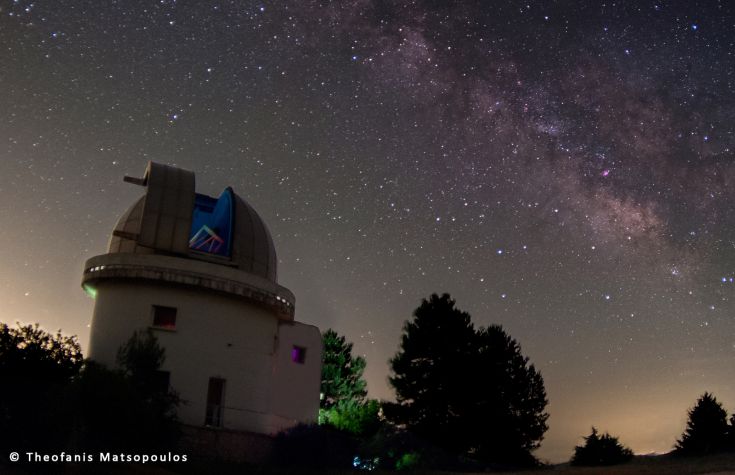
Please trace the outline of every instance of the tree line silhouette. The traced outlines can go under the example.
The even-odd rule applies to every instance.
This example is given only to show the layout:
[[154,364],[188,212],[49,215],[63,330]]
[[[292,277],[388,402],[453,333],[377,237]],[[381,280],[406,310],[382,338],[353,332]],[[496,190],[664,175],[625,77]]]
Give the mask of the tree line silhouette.
[[[396,402],[369,400],[363,375],[366,359],[353,355],[353,344],[331,329],[324,332],[321,398],[318,424],[298,426],[280,434],[275,441],[275,459],[279,464],[313,468],[344,467],[402,469],[482,469],[539,465],[534,455],[548,429],[546,407],[548,402],[541,374],[522,353],[519,343],[497,325],[474,327],[469,314],[458,309],[449,295],[431,294],[404,324],[399,349],[391,360],[389,382],[396,394]],[[136,450],[174,447],[179,434],[176,413],[180,398],[166,385],[161,385],[158,371],[166,357],[152,332],[136,332],[118,351],[117,368],[107,368],[84,358],[76,338],[47,333],[36,324],[13,327],[0,322],[0,449],[4,452],[30,450]],[[679,455],[702,455],[735,449],[735,421],[711,393],[704,393],[688,412],[688,422],[672,453]],[[612,465],[629,461],[634,454],[615,437],[594,429],[574,451],[570,463],[574,465]]]
[[175,446],[179,428],[176,419],[177,395],[167,387],[162,387],[156,380],[157,371],[165,358],[164,352],[150,332],[137,332],[119,349],[116,368],[112,369],[83,358],[77,338],[51,334],[41,329],[38,324],[13,327],[0,322],[0,380],[2,384],[0,394],[0,447],[5,463],[10,452],[70,450],[80,452],[91,451],[156,450]]
[[[396,394],[396,403],[382,401],[371,431],[350,431],[361,439],[345,452],[363,453],[357,460],[364,468],[479,468],[539,465],[532,453],[540,444],[547,429],[546,396],[542,376],[521,352],[520,345],[498,325],[475,329],[468,314],[459,310],[448,294],[434,294],[424,300],[404,326],[400,349],[390,361],[391,373],[389,381]],[[735,414],[727,422],[727,413],[711,394],[705,393],[689,411],[687,427],[671,453],[678,455],[700,455],[735,449]],[[615,437],[594,428],[581,445],[575,448],[569,463],[580,466],[603,466],[625,463],[633,459],[633,452]],[[350,362],[352,345],[331,329],[324,333],[323,394],[329,394],[335,361]],[[359,381],[360,403],[365,405],[364,359],[356,356],[355,363],[337,364],[350,375],[349,380]],[[354,417],[364,421],[365,416],[345,410],[340,417],[342,421]],[[329,417],[321,417],[320,423],[340,429],[346,426],[331,424]],[[322,399],[322,413],[336,410]],[[348,390],[343,396],[350,399]]]

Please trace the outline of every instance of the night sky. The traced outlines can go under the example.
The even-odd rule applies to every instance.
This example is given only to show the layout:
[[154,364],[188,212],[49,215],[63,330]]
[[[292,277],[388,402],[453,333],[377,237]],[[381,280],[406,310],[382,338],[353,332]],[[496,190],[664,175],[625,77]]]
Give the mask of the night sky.
[[367,377],[372,397],[391,398],[387,360],[397,351],[402,324],[431,292],[449,292],[477,325],[502,324],[544,376],[549,399],[550,427],[538,456],[553,461],[566,460],[592,425],[618,436],[638,453],[669,451],[685,426],[686,411],[705,390],[713,391],[729,411],[735,410],[735,282],[735,15],[728,2],[419,1],[361,0],[333,2],[1,0],[0,5],[0,314],[2,321],[40,322],[45,328],[77,335],[86,347],[93,304],[79,286],[84,260],[104,252],[115,221],[142,191],[122,181],[123,175],[141,176],[149,159],[196,171],[198,191],[217,196],[229,184],[258,210],[273,234],[279,258],[279,281],[296,294],[296,319],[343,333],[368,360]]

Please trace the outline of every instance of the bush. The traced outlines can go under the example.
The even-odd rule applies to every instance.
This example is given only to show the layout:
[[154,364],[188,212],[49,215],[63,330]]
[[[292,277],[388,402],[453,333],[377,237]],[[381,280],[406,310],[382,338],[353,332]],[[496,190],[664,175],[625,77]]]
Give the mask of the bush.
[[329,409],[320,409],[319,414],[319,424],[324,424],[329,425],[339,430],[345,431],[357,436],[368,436],[374,434],[378,429],[380,425],[380,403],[376,400],[372,400],[362,403],[352,400],[343,400],[338,402]]
[[413,470],[421,466],[421,454],[417,452],[409,452],[403,454],[397,461],[395,466],[396,470]]
[[631,460],[633,456],[633,452],[628,448],[619,443],[618,438],[611,436],[607,433],[599,437],[597,429],[593,427],[591,435],[585,438],[585,445],[575,447],[575,452],[570,462],[571,465],[584,466],[605,466],[625,463]]
[[175,416],[179,398],[161,378],[158,370],[165,358],[165,353],[151,333],[136,333],[119,351],[119,362],[123,371],[112,371],[92,361],[83,362],[81,350],[76,338],[64,336],[59,332],[54,335],[39,328],[38,324],[12,327],[0,322],[0,449],[59,451],[69,448],[109,450],[120,449],[161,449],[173,446],[180,431]]
[[78,380],[70,386],[67,397],[68,402],[73,409],[76,420],[75,434],[77,444],[86,449],[105,451],[168,449],[174,446],[178,438],[180,430],[174,414],[170,413],[166,403],[154,398],[142,391],[130,378],[120,371],[113,371],[92,361],[87,361]]
[[357,450],[358,459],[375,468],[390,470],[444,469],[449,470],[453,469],[478,468],[475,464],[471,467],[464,465],[456,456],[450,454],[431,443],[407,431],[398,430],[391,426],[385,424],[376,433],[362,441]]
[[38,324],[13,327],[0,322],[0,421],[0,450],[56,450],[65,446],[71,415],[59,401],[65,390],[78,373],[82,364],[81,349],[75,337],[64,336],[59,332],[52,334],[40,329]]
[[159,369],[165,361],[165,351],[151,332],[134,332],[131,337],[118,351],[119,370],[112,370],[90,360],[86,361],[80,376],[70,388],[69,400],[77,419],[76,430],[77,441],[85,447],[101,450],[146,450],[172,448],[181,434],[176,415],[179,397],[169,386],[168,379]]
[[277,435],[275,442],[273,463],[280,466],[316,469],[348,468],[353,466],[354,458],[357,452],[358,441],[348,433],[328,426],[322,426],[315,424],[300,424]]

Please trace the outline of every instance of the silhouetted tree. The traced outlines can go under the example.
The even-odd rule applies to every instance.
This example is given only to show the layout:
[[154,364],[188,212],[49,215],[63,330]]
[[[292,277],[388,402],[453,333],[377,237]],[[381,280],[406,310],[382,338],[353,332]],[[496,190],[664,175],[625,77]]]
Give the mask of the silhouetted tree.
[[604,466],[625,463],[631,460],[633,456],[632,450],[624,446],[619,442],[617,437],[613,437],[606,433],[601,436],[598,433],[597,429],[593,427],[592,432],[589,436],[585,437],[585,444],[581,446],[576,446],[574,455],[570,461],[571,465],[584,466]]
[[353,344],[346,341],[345,337],[340,335],[332,329],[329,329],[322,334],[323,344],[322,375],[321,384],[321,397],[320,408],[327,409],[342,401],[362,402],[367,394],[365,381],[362,376],[367,362],[364,358],[352,355]]
[[160,405],[163,412],[171,412],[178,401],[172,392],[168,383],[168,374],[159,370],[165,361],[165,349],[159,345],[157,339],[151,330],[143,332],[135,332],[129,340],[118,349],[116,362],[130,382],[143,397]]
[[474,390],[479,396],[472,411],[477,418],[473,427],[473,447],[482,459],[494,461],[513,461],[528,464],[535,462],[530,452],[537,449],[548,427],[546,422],[549,416],[543,411],[548,403],[542,376],[522,353],[519,343],[512,338],[499,325],[493,325],[487,328],[480,328],[475,334],[475,350],[477,356],[473,356],[475,374],[479,376],[475,382]]
[[481,375],[473,374],[473,344],[475,333],[469,314],[454,307],[455,303],[446,293],[441,297],[434,294],[414,311],[414,318],[404,324],[400,350],[390,362],[393,374],[388,380],[396,392],[397,405],[387,414],[394,422],[405,426],[410,430],[442,447],[455,451],[463,451],[470,444],[467,420],[472,410],[474,383]]
[[109,369],[93,361],[87,361],[79,379],[72,388],[71,399],[77,403],[76,412],[78,416],[78,435],[84,448],[104,450],[160,449],[174,444],[179,434],[176,413],[179,397],[169,386],[167,373],[160,371],[160,367],[165,361],[165,352],[151,331],[134,333],[128,341],[120,347],[117,354],[118,370]]
[[440,296],[434,294],[414,311],[414,319],[405,323],[399,352],[390,362],[393,374],[389,381],[396,391],[397,404],[388,408],[388,418],[442,448],[458,454],[471,454],[487,462],[522,464],[536,463],[530,451],[537,448],[547,428],[545,408],[547,401],[542,377],[521,353],[519,345],[497,325],[475,331],[468,313],[459,310],[448,294]]
[[157,339],[150,329],[144,332],[138,331],[134,332],[130,339],[118,349],[116,362],[124,371],[129,376],[133,379],[145,382],[150,378],[152,374],[156,373],[165,361],[165,349],[159,345]]
[[705,454],[724,449],[727,443],[728,426],[727,421],[727,413],[720,402],[709,392],[705,392],[697,401],[694,407],[688,411],[688,417],[687,426],[681,438],[676,444],[676,452],[683,454]]
[[78,373],[82,364],[82,352],[76,338],[62,335],[59,330],[55,335],[42,330],[38,325],[18,325],[14,328],[0,322],[0,420],[0,450],[11,449],[18,451],[29,449],[59,448],[67,436],[68,415],[58,403],[64,389]]

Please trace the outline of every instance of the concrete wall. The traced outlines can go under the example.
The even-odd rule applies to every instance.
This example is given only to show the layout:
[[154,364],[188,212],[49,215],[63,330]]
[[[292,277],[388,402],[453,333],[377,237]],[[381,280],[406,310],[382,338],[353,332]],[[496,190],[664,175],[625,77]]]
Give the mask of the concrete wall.
[[[152,329],[166,352],[166,360],[162,369],[170,372],[170,383],[184,401],[177,411],[182,422],[196,426],[204,426],[209,377],[225,378],[225,405],[223,428],[271,434],[302,421],[315,420],[318,411],[321,341],[317,328],[301,324],[279,326],[279,319],[264,307],[254,305],[243,299],[208,290],[148,281],[103,279],[96,283],[97,294],[91,329],[89,357],[109,366],[114,366],[117,350],[135,331],[151,328],[153,321],[153,305],[176,307],[176,330]],[[291,362],[290,353],[293,343],[307,348],[307,360],[304,365]]]
[[270,462],[273,457],[275,438],[265,435],[248,432],[188,426],[184,425],[182,429],[182,436],[179,442],[179,447],[184,453],[201,458],[216,460],[225,460],[238,463],[263,464]]

